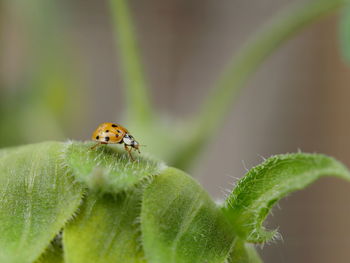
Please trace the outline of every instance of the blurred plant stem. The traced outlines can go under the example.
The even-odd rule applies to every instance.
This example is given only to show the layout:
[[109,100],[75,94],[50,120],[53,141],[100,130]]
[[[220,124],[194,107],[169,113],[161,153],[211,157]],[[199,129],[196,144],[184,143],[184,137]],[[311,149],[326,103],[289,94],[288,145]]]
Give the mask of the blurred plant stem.
[[[239,92],[249,78],[268,56],[303,28],[338,8],[348,4],[350,0],[315,0],[289,8],[280,14],[268,24],[245,46],[232,58],[223,74],[219,79],[216,86],[208,95],[206,100],[197,113],[186,123],[177,126],[186,127],[186,136],[180,136],[184,134],[183,128],[176,136],[174,129],[174,121],[171,127],[163,127],[159,121],[160,117],[154,114],[149,97],[149,93],[146,87],[144,74],[135,38],[132,24],[126,0],[110,0],[116,40],[119,45],[122,63],[123,75],[125,83],[124,88],[127,99],[127,120],[135,130],[142,130],[143,141],[152,147],[151,152],[166,160],[171,165],[184,170],[191,168],[201,152],[210,142],[213,134],[218,132]],[[155,132],[159,134],[161,130],[165,137],[154,136]],[[178,139],[174,143],[174,138]]]
[[349,3],[349,0],[316,0],[290,8],[281,13],[261,30],[255,36],[248,44],[238,51],[232,59],[224,73],[219,79],[215,88],[210,93],[200,109],[198,114],[194,116],[193,121],[196,125],[196,130],[193,135],[192,140],[184,147],[182,152],[177,155],[178,157],[174,165],[177,167],[186,168],[190,166],[201,151],[201,149],[211,141],[207,139],[213,137],[209,135],[214,134],[221,128],[227,114],[230,111],[232,104],[236,99],[239,92],[249,78],[264,61],[274,51],[302,29],[324,16],[341,7]]
[[130,16],[126,0],[110,0],[110,4],[115,34],[114,35],[119,48],[122,63],[120,63],[123,73],[124,83],[124,90],[126,97],[126,117],[139,124],[148,125],[153,118],[153,112],[149,96],[149,91],[147,90],[145,76],[138,49],[133,25]]

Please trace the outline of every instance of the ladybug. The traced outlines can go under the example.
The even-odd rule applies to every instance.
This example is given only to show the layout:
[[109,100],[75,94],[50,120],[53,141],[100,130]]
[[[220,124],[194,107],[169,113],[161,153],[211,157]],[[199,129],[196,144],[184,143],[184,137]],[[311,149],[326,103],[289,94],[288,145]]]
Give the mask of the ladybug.
[[93,141],[99,142],[90,149],[93,149],[99,145],[104,144],[120,144],[124,143],[124,147],[125,149],[128,153],[131,159],[134,160],[133,156],[131,155],[131,151],[134,149],[138,151],[140,153],[139,147],[139,143],[135,140],[133,136],[129,134],[129,131],[125,128],[117,124],[113,123],[101,123],[93,133],[92,138]]

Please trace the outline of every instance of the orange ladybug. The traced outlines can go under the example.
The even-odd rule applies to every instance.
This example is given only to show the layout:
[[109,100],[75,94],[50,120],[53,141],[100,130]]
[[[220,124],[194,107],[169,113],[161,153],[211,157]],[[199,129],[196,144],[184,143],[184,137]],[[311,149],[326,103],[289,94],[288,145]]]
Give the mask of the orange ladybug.
[[124,143],[124,147],[125,149],[128,153],[131,159],[134,160],[134,159],[131,154],[132,149],[133,149],[137,150],[140,154],[139,146],[140,146],[138,142],[134,139],[132,135],[130,135],[127,129],[117,124],[113,123],[101,123],[93,133],[92,138],[93,141],[99,142],[90,149],[93,149],[99,145],[104,144],[120,144]]

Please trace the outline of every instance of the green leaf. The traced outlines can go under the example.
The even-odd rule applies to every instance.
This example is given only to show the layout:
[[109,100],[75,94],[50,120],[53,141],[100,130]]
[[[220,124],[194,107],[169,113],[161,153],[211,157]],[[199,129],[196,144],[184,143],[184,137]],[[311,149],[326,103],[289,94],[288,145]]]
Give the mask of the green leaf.
[[12,263],[21,263],[32,262],[39,257],[55,236],[75,212],[81,201],[83,189],[74,179],[72,175],[64,164],[63,159],[63,144],[56,142],[46,142],[44,143],[36,144],[13,148],[0,157],[0,262]]
[[248,244],[243,241],[239,239],[237,239],[231,252],[230,257],[228,262],[231,263],[262,263],[262,261],[256,250],[252,244]]
[[347,5],[347,6],[343,11],[339,24],[339,28],[340,46],[343,57],[346,62],[350,63],[350,5]]
[[102,145],[91,150],[92,143],[71,142],[67,147],[65,154],[68,165],[71,169],[78,180],[86,184],[91,189],[108,193],[117,193],[131,189],[141,181],[158,173],[166,167],[164,163],[145,157],[134,152],[133,154],[136,159],[135,162],[131,160],[126,151],[118,146]]
[[236,187],[227,199],[223,210],[231,222],[238,235],[244,240],[255,243],[261,243],[269,240],[275,236],[277,230],[270,232],[266,231],[262,225],[270,210],[276,202],[290,193],[304,188],[322,176],[335,176],[350,180],[350,174],[346,167],[334,159],[320,154],[308,154],[299,153],[295,154],[279,155],[270,158],[260,165],[250,170],[238,183]]
[[224,216],[201,186],[187,175],[180,171],[173,168],[169,168],[156,177],[144,191],[141,213],[141,220],[142,238],[146,259],[152,263],[180,263],[184,262],[199,263],[224,262],[227,258],[234,241],[235,236]]
[[0,149],[0,158],[14,152],[19,151],[17,150],[21,149],[21,147],[17,147],[16,146],[12,147],[4,148]]
[[143,258],[143,252],[140,243],[140,227],[137,218],[140,213],[140,207],[141,197],[139,191],[135,190],[131,192],[113,196],[112,194],[99,195],[95,193],[89,193],[77,217],[64,229],[64,238],[65,256],[66,262],[75,263],[83,263],[87,262],[102,263],[119,263],[134,263],[145,262]]
[[45,251],[35,263],[64,263],[63,250],[61,236],[59,233],[59,235],[55,237],[55,238],[49,245],[46,249]]

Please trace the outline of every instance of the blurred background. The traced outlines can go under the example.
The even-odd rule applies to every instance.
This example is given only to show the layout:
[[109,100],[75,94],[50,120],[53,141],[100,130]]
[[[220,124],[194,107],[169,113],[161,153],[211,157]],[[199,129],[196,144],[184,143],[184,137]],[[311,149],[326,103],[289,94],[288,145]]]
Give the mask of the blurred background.
[[[107,121],[120,122],[125,104],[123,98],[120,58],[115,44],[108,1],[84,0],[1,0],[0,7],[0,147],[47,140],[88,140],[98,124]],[[192,172],[215,199],[222,199],[235,181],[245,174],[246,170],[260,163],[264,158],[274,154],[299,151],[324,153],[334,156],[350,167],[350,104],[350,70],[340,55],[337,23],[340,13],[335,13],[308,27],[272,55],[248,82],[224,124],[202,156]],[[133,0],[129,2],[136,29],[138,40],[153,101],[159,112],[183,119],[196,110],[222,72],[232,54],[245,44],[261,25],[266,22],[280,10],[291,4],[291,0],[251,0],[247,1],[227,0],[216,1],[210,0],[157,0],[143,1]],[[350,184],[337,179],[322,179],[312,186],[281,201],[268,221],[268,227],[278,227],[284,240],[265,245],[263,250],[259,250],[265,262],[274,263],[293,262],[342,263],[349,262],[350,232]],[[137,137],[137,130],[132,133]]]

